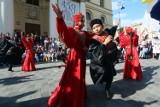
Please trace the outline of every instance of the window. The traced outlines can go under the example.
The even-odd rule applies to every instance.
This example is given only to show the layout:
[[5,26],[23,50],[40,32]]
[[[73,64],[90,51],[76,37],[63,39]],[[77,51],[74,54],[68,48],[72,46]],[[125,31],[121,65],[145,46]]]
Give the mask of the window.
[[86,16],[87,20],[91,20],[91,14],[88,12],[86,12]]
[[39,0],[26,0],[26,3],[34,5],[39,6]]
[[103,7],[104,7],[104,0],[100,0],[100,6]]
[[102,15],[101,20],[103,24],[105,23],[105,19]]

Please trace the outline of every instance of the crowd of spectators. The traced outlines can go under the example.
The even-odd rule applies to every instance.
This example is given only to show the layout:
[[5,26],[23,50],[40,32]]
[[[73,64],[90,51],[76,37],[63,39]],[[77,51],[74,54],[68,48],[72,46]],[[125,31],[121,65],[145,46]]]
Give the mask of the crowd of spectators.
[[[34,41],[34,48],[33,48],[35,55],[35,62],[51,62],[62,61],[64,57],[65,56],[69,53],[69,49],[67,48],[66,47],[64,43],[59,39],[61,38],[53,38],[46,35],[41,36],[43,35],[32,34],[33,33],[29,34],[33,39]],[[159,54],[154,53],[153,50],[153,46],[151,41],[148,41],[148,36],[146,36],[139,44],[139,46],[137,47],[139,54],[139,58],[144,59],[153,57],[154,58],[158,58]],[[6,39],[13,44],[21,49],[23,52],[22,56],[20,56],[22,60],[20,61],[22,64],[25,58],[26,52],[21,40],[21,36],[20,33],[14,33],[14,35],[13,36],[8,33],[6,34],[4,34]],[[119,41],[115,40],[118,42],[117,45],[118,51],[119,49],[118,55],[119,59],[123,60],[125,55],[125,49],[121,48],[119,44]],[[89,56],[88,54],[87,59]]]
[[[42,35],[44,36],[40,35],[40,36],[36,34],[31,34],[33,33],[29,34],[33,39],[34,41],[34,48],[33,48],[35,55],[35,62],[50,62],[61,61],[65,55],[66,56],[68,54],[69,50],[70,49],[66,48],[65,44],[59,39],[61,38],[55,38],[49,37],[46,35]],[[10,35],[10,33],[6,33],[8,34],[4,34],[5,38],[10,42],[21,49],[23,52],[22,56],[20,56],[22,60],[19,62],[23,63],[24,59],[25,59],[26,51],[23,45],[21,40],[21,36],[20,33],[14,33],[14,35]]]

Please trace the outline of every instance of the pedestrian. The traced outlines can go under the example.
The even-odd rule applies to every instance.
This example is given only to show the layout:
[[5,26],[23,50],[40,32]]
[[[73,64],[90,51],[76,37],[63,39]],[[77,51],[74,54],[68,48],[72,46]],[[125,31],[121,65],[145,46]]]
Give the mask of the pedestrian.
[[9,40],[5,38],[4,34],[0,33],[0,64],[9,64],[8,72],[9,71],[14,72],[14,70],[12,68],[14,64],[16,64],[18,58],[20,54],[18,51],[18,48],[16,46],[9,42]]
[[[110,89],[112,81],[113,81],[114,72],[114,68],[113,63],[111,59],[113,57],[115,57],[111,55],[114,53],[114,47],[112,47],[112,41],[113,37],[104,31],[103,28],[104,28],[101,20],[99,19],[95,19],[91,21],[90,24],[92,30],[95,34],[90,42],[89,51],[91,58],[90,71],[91,77],[93,81],[94,84],[101,84],[106,83],[105,90],[106,95],[107,99],[111,99]],[[116,44],[115,47],[116,49]]]
[[50,97],[48,101],[49,106],[52,107],[84,107],[84,101],[87,93],[86,92],[85,76],[86,64],[86,51],[89,45],[89,42],[92,37],[92,35],[87,32],[82,30],[82,29],[84,26],[85,19],[84,15],[80,12],[74,15],[73,20],[74,23],[73,27],[67,27],[62,16],[62,10],[58,7],[57,3],[56,5],[52,5],[53,10],[57,16],[56,21],[57,30],[59,34],[60,37],[67,47],[70,48],[70,51],[67,57],[67,63],[66,63],[64,72],[62,76],[58,85]]
[[141,80],[143,78],[142,73],[141,67],[139,59],[138,52],[136,47],[138,46],[138,36],[135,32],[131,27],[128,27],[127,29],[120,33],[119,37],[120,39],[120,44],[123,49],[124,47],[126,52],[125,57],[125,63],[123,73],[123,78],[126,79]]
[[29,33],[26,38],[24,34],[25,33],[21,33],[21,36],[22,42],[26,49],[26,54],[24,62],[22,67],[22,71],[29,72],[27,71],[32,71],[36,70],[35,66],[35,62],[34,61],[35,55],[33,49],[34,44],[33,39],[34,38],[30,37]]

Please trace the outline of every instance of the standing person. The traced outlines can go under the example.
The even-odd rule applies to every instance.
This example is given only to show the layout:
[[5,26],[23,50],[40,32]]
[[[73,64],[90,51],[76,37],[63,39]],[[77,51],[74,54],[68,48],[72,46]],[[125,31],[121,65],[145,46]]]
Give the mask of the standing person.
[[0,33],[0,64],[5,64],[5,63],[9,64],[9,66],[8,71],[12,71],[13,73],[12,67],[15,62],[16,58],[15,55],[17,54],[12,51],[15,50],[15,46],[11,43],[5,38],[4,34]]
[[[111,82],[112,84],[114,73],[113,75],[114,71],[115,73],[113,63],[111,58],[115,56],[112,56],[114,51],[115,51],[113,46],[112,43],[114,42],[111,42],[113,37],[109,35],[104,30],[103,32],[103,28],[104,28],[101,20],[99,19],[95,19],[91,21],[90,24],[92,30],[95,35],[94,35],[92,40],[91,40],[89,48],[89,52],[91,57],[90,71],[91,77],[93,81],[94,84],[99,84],[106,83],[105,89],[106,95],[106,96],[109,100],[111,97],[110,92]],[[116,46],[115,44],[115,48],[116,50]]]
[[142,77],[142,72],[140,63],[138,54],[136,46],[137,48],[138,44],[138,35],[136,35],[136,33],[131,29],[133,28],[128,27],[127,29],[120,33],[119,38],[120,36],[120,43],[121,47],[125,48],[126,53],[125,56],[125,64],[123,74],[123,78],[126,79],[141,80],[143,76]]
[[70,51],[67,57],[67,64],[66,64],[64,72],[60,81],[58,85],[50,97],[48,101],[49,106],[52,107],[84,107],[84,102],[86,95],[85,73],[86,67],[86,50],[89,45],[89,40],[91,39],[92,35],[91,35],[85,31],[81,30],[84,26],[85,18],[84,20],[84,15],[81,13],[80,12],[74,15],[73,19],[74,23],[73,27],[67,27],[62,17],[62,9],[61,11],[57,4],[55,5],[52,4],[53,11],[55,12],[57,16],[56,21],[57,30],[61,38],[68,48],[70,48]]
[[21,35],[23,45],[25,46],[26,50],[26,56],[22,67],[22,71],[28,72],[26,71],[32,71],[36,70],[34,61],[34,57],[35,55],[33,51],[34,41],[33,43],[33,38],[31,38],[28,34],[26,39],[23,32]]

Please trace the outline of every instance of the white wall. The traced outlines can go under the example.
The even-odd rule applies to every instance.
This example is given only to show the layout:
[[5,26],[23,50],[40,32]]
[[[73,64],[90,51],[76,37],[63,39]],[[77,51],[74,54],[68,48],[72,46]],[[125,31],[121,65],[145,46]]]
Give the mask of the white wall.
[[6,33],[9,32],[12,36],[14,29],[14,3],[13,5],[14,1],[15,0],[0,0],[0,32]]

